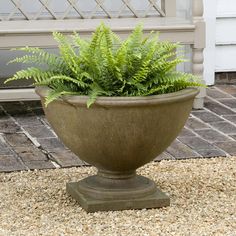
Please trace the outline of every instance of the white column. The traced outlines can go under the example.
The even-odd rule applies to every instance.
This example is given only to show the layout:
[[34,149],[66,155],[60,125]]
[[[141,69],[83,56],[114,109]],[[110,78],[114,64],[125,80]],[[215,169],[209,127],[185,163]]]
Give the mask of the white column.
[[[196,28],[195,33],[195,38],[194,43],[192,46],[192,70],[193,74],[197,76],[201,79],[202,83],[205,83],[205,79],[203,74],[204,72],[204,57],[203,53],[205,46],[205,23],[203,18],[203,14],[204,10],[203,0],[193,0],[192,5],[192,12],[193,24],[194,22]],[[204,99],[206,95],[206,89],[201,87],[200,92],[197,96],[194,101],[193,108],[196,109],[202,109],[204,105]]]

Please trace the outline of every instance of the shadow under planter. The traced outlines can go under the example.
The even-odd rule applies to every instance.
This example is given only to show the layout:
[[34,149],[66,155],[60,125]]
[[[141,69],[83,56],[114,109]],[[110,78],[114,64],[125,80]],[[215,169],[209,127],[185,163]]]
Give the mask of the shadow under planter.
[[[46,107],[43,105],[46,116],[49,122],[59,137],[69,149],[86,162],[96,167],[98,171],[96,175],[88,177],[76,183],[67,183],[67,193],[77,200],[84,209],[88,212],[115,210],[150,208],[156,208],[170,206],[170,200],[168,196],[156,187],[156,184],[151,180],[147,178],[136,174],[136,169],[149,162],[165,150],[178,135],[185,123],[188,117],[192,107],[193,101],[199,90],[195,88],[190,88],[177,92],[168,94],[145,97],[99,97],[89,110],[86,106],[87,96],[66,96],[51,103]],[[43,104],[50,89],[46,87],[39,87],[35,90],[40,96]]]

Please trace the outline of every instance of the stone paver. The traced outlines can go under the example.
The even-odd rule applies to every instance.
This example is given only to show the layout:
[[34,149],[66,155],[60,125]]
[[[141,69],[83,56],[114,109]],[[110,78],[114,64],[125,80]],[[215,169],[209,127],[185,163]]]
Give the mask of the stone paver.
[[224,122],[218,122],[212,123],[210,124],[218,130],[224,133],[225,134],[236,134],[236,126],[226,121],[222,121]]
[[226,153],[219,149],[201,149],[203,150],[198,150],[198,154],[199,153],[204,157],[221,157],[226,155]]
[[179,137],[187,137],[196,136],[195,132],[194,134],[193,132],[194,131],[192,131],[186,127],[184,127],[179,135]]
[[51,163],[53,162],[47,161],[31,161],[27,162],[24,162],[24,163],[27,167],[27,168],[31,170],[40,169],[52,169],[57,168]]
[[211,88],[208,88],[207,92],[207,96],[217,99],[227,98],[231,98],[230,94],[227,93],[219,90],[214,87],[209,87]]
[[49,151],[53,151],[55,149],[60,149],[64,150],[65,148],[65,147],[61,141],[57,138],[41,138],[37,139],[42,148]]
[[72,153],[68,150],[55,149],[53,152],[50,152],[51,158],[61,166],[63,167],[67,167],[78,166],[85,165],[85,162],[81,161],[76,155]]
[[0,135],[0,155],[9,155],[13,154],[13,153],[12,149],[8,146],[3,137],[3,136]]
[[8,144],[13,147],[27,147],[34,144],[32,144],[32,143],[24,133],[15,133],[11,134],[4,134],[3,137]]
[[51,130],[47,127],[43,125],[38,125],[40,126],[27,126],[23,128],[32,136],[36,138],[46,138],[55,137],[55,136]]
[[228,137],[225,135],[221,133],[216,130],[212,129],[207,129],[203,130],[200,130],[194,131],[204,139],[212,143],[215,142],[219,141],[220,143],[220,141],[225,142],[230,141],[229,137]]
[[9,155],[13,154],[13,151],[10,149],[11,148],[6,145],[2,143],[0,143],[0,155]]
[[16,171],[27,170],[26,166],[19,161],[14,155],[0,155],[0,172],[7,172]]
[[223,116],[223,118],[224,118],[229,121],[230,121],[235,124],[236,124],[236,115],[226,115],[228,116]]
[[27,126],[38,126],[42,125],[42,123],[38,117],[33,113],[29,113],[29,114],[14,115],[13,117],[19,125],[24,127]]
[[235,111],[231,110],[233,109],[228,108],[222,104],[216,102],[212,99],[213,100],[208,100],[206,101],[204,106],[211,111],[219,115],[230,115],[235,114]]
[[197,120],[196,118],[192,118],[190,117],[187,122],[186,125],[186,127],[190,128],[188,129],[196,130],[209,128],[209,126],[201,121]]
[[236,109],[236,99],[234,98],[230,98],[228,99],[220,99],[219,102],[231,108]]
[[236,135],[231,135],[232,138],[236,140]]
[[10,120],[0,120],[0,133],[15,133],[21,130],[20,126],[15,123],[14,121]]
[[209,123],[213,122],[224,121],[224,119],[223,119],[217,115],[216,115],[213,113],[209,111],[201,110],[197,110],[199,111],[193,111],[192,113],[194,116],[198,118],[204,122]]
[[159,155],[159,156],[155,158],[155,161],[168,160],[174,160],[175,159],[170,153],[164,152],[163,153]]
[[[55,135],[45,117],[39,101],[29,101],[27,102],[10,102],[0,103],[0,172],[16,171],[34,169],[43,169],[63,167],[82,166],[87,164],[80,160],[77,156],[70,152]],[[211,157],[236,155],[236,84],[224,85],[218,85],[207,89],[207,96],[205,102],[205,108],[202,110],[196,110],[192,111],[191,115],[179,136],[164,153],[155,158],[156,161],[178,159]]]
[[235,157],[236,153],[236,141],[232,141],[228,142],[218,142],[214,144],[226,152],[230,155],[234,155]]
[[181,142],[177,140],[175,140],[171,145],[171,146],[167,148],[167,153],[168,153],[176,159],[182,159],[193,158],[200,157],[201,155],[197,153],[197,152]]
[[33,146],[30,146],[26,147],[15,147],[14,150],[25,164],[25,162],[36,161],[48,161],[48,159],[46,155],[39,149]]
[[214,146],[210,143],[206,141],[199,137],[179,137],[179,140],[191,148],[198,151],[204,149],[209,150],[214,149]]
[[216,85],[216,89],[217,88],[222,91],[231,95],[232,95],[236,94],[236,85],[229,85],[231,86],[227,85]]

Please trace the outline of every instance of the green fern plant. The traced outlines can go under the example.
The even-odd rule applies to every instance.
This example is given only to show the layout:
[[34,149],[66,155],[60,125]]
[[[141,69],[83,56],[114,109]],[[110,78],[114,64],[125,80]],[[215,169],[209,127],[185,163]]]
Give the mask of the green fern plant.
[[190,86],[203,86],[196,77],[190,74],[176,71],[176,66],[185,61],[182,57],[176,55],[176,50],[179,46],[177,43],[164,42],[158,41],[158,34],[151,33],[148,37],[144,37],[141,25],[137,26],[129,37],[124,42],[106,26],[102,23],[96,30],[90,40],[82,39],[76,32],[69,38],[58,32],[53,33],[54,39],[58,42],[60,55],[49,53],[39,48],[27,47],[15,49],[28,53],[26,55],[16,58],[8,63],[24,63],[37,65],[23,70],[18,71],[13,77],[6,80],[5,83],[15,80],[34,78],[34,86],[48,86],[51,90],[46,99],[46,105],[58,98],[64,95],[88,95],[89,98],[87,103],[88,107],[93,104],[98,96],[147,96],[175,92]]

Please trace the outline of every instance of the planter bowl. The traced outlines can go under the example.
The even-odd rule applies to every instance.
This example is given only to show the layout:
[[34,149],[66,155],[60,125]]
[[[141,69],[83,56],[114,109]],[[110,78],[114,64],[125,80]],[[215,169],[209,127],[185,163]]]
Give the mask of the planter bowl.
[[97,175],[91,176],[76,183],[67,183],[67,192],[79,202],[83,208],[89,212],[108,210],[115,210],[148,208],[168,206],[171,203],[169,197],[158,189],[153,181],[142,176],[136,175],[136,169],[151,161],[165,150],[178,135],[185,123],[188,117],[192,107],[193,101],[199,90],[195,88],[189,88],[174,93],[144,97],[99,97],[93,105],[88,109],[86,105],[88,96],[65,96],[52,102],[46,107],[44,106],[45,98],[50,89],[46,87],[39,87],[35,89],[41,98],[46,117],[54,130],[58,136],[68,148],[86,162],[94,166],[98,169]]

